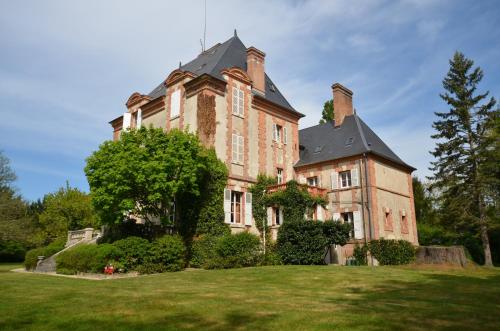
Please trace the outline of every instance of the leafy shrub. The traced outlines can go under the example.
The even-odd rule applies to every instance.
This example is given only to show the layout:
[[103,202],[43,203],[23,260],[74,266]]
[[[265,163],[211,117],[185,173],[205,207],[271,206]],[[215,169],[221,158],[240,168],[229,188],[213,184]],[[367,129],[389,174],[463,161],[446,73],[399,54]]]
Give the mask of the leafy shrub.
[[410,242],[403,240],[387,240],[383,239],[377,240],[372,240],[369,244],[369,250],[372,255],[376,258],[381,265],[394,265],[407,264],[413,262],[415,259],[415,255],[416,251],[414,246]]
[[216,257],[216,253],[215,249],[217,242],[217,240],[221,237],[212,235],[203,235],[194,239],[191,248],[191,253],[190,266],[196,268],[207,268],[211,261],[213,261]]
[[143,266],[138,271],[142,273],[146,270],[149,270],[153,272],[174,271],[179,271],[183,269],[185,265],[185,261],[186,249],[183,241],[181,237],[177,235],[167,235],[154,241],[151,246],[147,257]]
[[155,224],[151,222],[147,222],[143,224],[139,223],[132,219],[128,219],[122,222],[114,224],[106,225],[103,237],[99,239],[99,243],[112,243],[119,240],[124,239],[131,237],[138,237],[146,239],[150,241],[165,234],[167,230],[167,227],[160,225]]
[[25,265],[26,270],[33,270],[36,268],[38,260],[38,256],[43,256],[47,258],[64,249],[65,244],[65,240],[61,239],[53,242],[45,247],[36,248],[28,251],[25,256],[24,267]]
[[357,243],[354,248],[353,254],[354,260],[355,265],[367,265],[367,260],[368,246],[366,245],[359,246]]
[[140,265],[144,263],[148,255],[151,248],[151,244],[148,240],[138,237],[132,236],[127,238],[116,241],[111,245],[117,248],[120,253],[121,257],[119,261],[123,266],[126,271],[135,270]]
[[56,257],[56,270],[58,273],[71,274],[75,274],[78,272],[103,272],[105,266],[109,263],[120,258],[120,252],[116,247],[110,244],[102,244],[98,245],[88,244],[82,244],[63,252]]
[[21,243],[15,241],[9,240],[0,240],[0,262],[20,262],[24,259],[26,252],[25,246]]
[[284,264],[300,264],[305,265],[320,264],[324,264],[325,247],[329,243],[322,230],[321,223],[303,220],[304,221],[294,221],[284,222],[279,229],[277,241],[278,252]]
[[275,243],[271,242],[270,244],[267,244],[266,250],[265,254],[262,255],[260,264],[269,266],[270,265],[282,265],[281,257],[280,256],[277,249],[277,245]]
[[322,223],[317,223],[322,226],[323,233],[325,237],[328,242],[328,245],[337,245],[344,246],[350,238],[351,225],[347,223],[343,223],[335,220],[328,220]]
[[208,267],[221,268],[234,268],[254,266],[258,264],[261,253],[260,244],[260,240],[257,236],[247,232],[241,232],[241,233],[222,236],[218,240],[215,247],[216,257],[215,261]]

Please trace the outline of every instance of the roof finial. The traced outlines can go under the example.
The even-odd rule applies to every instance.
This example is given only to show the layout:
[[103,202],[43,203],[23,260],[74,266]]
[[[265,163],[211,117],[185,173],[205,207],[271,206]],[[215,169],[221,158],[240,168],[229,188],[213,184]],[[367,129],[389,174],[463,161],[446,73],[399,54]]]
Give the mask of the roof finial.
[[234,37],[237,37],[237,29],[234,29]]
[[179,69],[181,69],[182,64],[180,60],[179,63]]

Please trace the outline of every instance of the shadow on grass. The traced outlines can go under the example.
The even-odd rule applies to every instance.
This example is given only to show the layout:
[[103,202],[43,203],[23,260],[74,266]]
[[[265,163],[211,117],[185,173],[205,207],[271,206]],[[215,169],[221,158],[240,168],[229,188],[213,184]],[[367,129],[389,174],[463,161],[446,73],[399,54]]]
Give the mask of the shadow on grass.
[[[132,321],[126,316],[122,319],[118,316],[114,319],[109,316],[105,316],[101,319],[97,316],[89,316],[89,318],[70,318],[62,316],[56,317],[46,325],[46,330],[142,330],[236,330],[272,330],[269,324],[277,315],[272,313],[264,315],[260,314],[254,314],[250,311],[230,311],[224,315],[223,321],[218,318],[210,319],[208,315],[203,315],[193,312],[175,313],[169,314],[167,311],[164,316],[152,321],[150,317],[145,321]],[[12,330],[29,329],[30,324],[36,320],[31,316],[26,316],[26,318],[17,319],[14,323],[10,322],[7,326],[0,323],[0,329],[5,330]]]
[[361,318],[348,320],[342,325],[348,329],[377,330],[393,329],[398,330],[500,330],[500,274],[488,276],[481,278],[462,275],[426,274],[424,280],[412,282],[395,280],[391,279],[370,287],[352,286],[345,289],[348,298],[341,303],[342,310],[346,314],[356,314]]

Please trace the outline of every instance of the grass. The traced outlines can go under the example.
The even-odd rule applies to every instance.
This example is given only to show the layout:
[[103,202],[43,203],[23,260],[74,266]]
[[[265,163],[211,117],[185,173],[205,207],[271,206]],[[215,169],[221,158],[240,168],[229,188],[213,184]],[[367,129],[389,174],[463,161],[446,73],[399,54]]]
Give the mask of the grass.
[[182,329],[205,330],[385,330],[392,329],[441,330],[491,330],[500,328],[500,271],[493,269],[446,269],[436,270],[412,267],[375,267],[285,266],[209,271],[194,270],[124,279],[98,281],[9,272],[15,265],[0,265],[0,330],[22,329],[33,330],[175,330]]

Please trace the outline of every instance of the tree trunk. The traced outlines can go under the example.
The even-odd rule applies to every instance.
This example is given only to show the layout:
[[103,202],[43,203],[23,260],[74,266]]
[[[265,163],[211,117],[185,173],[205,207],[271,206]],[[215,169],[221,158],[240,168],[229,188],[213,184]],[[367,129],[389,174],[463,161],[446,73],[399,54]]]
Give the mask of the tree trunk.
[[479,205],[480,221],[479,219],[480,231],[481,239],[484,252],[485,261],[484,265],[489,267],[493,267],[489,241],[488,232],[488,228],[486,222],[486,217],[484,209],[484,206],[481,200],[479,201]]

